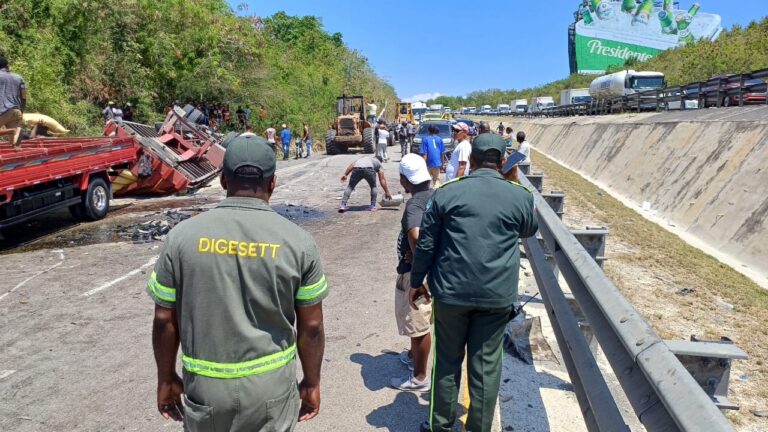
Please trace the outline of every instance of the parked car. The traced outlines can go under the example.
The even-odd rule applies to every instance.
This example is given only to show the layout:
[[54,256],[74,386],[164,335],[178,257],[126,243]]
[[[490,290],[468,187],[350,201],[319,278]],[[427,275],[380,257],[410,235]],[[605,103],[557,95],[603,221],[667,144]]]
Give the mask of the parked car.
[[468,125],[469,129],[469,136],[473,137],[477,135],[477,126],[474,121],[464,118],[457,118],[451,123],[455,123],[462,122]]
[[420,148],[423,137],[429,135],[428,127],[435,126],[438,128],[438,134],[443,140],[445,146],[446,156],[449,159],[455,146],[452,135],[452,122],[448,121],[433,121],[426,123],[422,123],[419,127],[413,141],[410,152],[418,154],[420,153]]
[[[752,79],[744,82],[744,87],[746,91],[742,93],[743,103],[746,104],[757,103],[766,104],[766,81],[759,79]],[[705,107],[718,107],[718,101],[725,107],[734,106],[738,106],[741,102],[738,94],[725,95],[721,101],[719,101],[718,88],[717,83],[703,88],[702,90],[706,95]],[[725,82],[721,85],[719,90],[724,92],[737,89],[741,86],[740,82]],[[756,91],[755,86],[763,91]],[[727,78],[723,76],[713,78]]]

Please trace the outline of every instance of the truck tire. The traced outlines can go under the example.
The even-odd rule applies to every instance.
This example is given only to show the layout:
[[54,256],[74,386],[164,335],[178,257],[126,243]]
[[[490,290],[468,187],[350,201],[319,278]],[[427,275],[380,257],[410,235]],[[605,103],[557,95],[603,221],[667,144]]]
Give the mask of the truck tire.
[[335,155],[340,152],[336,142],[335,143],[335,138],[336,134],[334,130],[331,129],[327,131],[325,136],[326,152],[327,155]]
[[366,128],[363,132],[363,152],[369,154],[373,154],[375,151],[374,132],[373,128]]
[[394,138],[393,133],[390,132],[390,133],[387,140],[387,147],[390,147],[394,145]]
[[70,207],[70,212],[76,219],[90,221],[94,221],[99,220],[105,217],[109,210],[109,203],[111,192],[108,184],[104,179],[97,177],[93,177],[90,181],[81,203]]

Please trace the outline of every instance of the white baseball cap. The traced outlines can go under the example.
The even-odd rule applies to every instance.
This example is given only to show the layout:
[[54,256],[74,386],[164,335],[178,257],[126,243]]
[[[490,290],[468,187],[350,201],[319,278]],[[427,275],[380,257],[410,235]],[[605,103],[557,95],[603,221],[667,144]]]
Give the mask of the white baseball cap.
[[425,161],[421,156],[411,153],[402,157],[399,163],[399,172],[406,177],[411,184],[417,185],[432,180]]

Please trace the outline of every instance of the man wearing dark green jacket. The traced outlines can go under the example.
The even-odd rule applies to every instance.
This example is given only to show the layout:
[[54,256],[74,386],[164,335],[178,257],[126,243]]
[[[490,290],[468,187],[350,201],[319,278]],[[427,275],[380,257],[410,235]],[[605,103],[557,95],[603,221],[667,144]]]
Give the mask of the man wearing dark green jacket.
[[[462,362],[466,351],[468,355],[468,372],[470,404],[466,427],[467,432],[490,432],[500,384],[504,327],[515,314],[513,304],[517,299],[520,254],[518,240],[535,234],[538,229],[532,192],[516,183],[506,181],[500,172],[506,147],[501,135],[483,134],[475,139],[470,159],[471,175],[447,183],[436,190],[424,216],[412,266],[410,299],[412,303],[419,297],[433,298],[435,355],[433,361],[430,417],[421,430],[438,431],[451,431],[455,421]],[[429,291],[422,285],[427,273]]]

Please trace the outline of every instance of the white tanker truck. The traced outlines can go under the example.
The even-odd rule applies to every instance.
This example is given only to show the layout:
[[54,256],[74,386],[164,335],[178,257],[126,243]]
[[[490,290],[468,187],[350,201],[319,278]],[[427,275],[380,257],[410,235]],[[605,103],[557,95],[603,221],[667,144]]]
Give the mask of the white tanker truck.
[[589,94],[596,100],[603,100],[626,96],[636,93],[651,90],[663,89],[665,86],[664,74],[660,72],[639,72],[632,70],[626,70],[599,77],[592,81],[589,90]]

